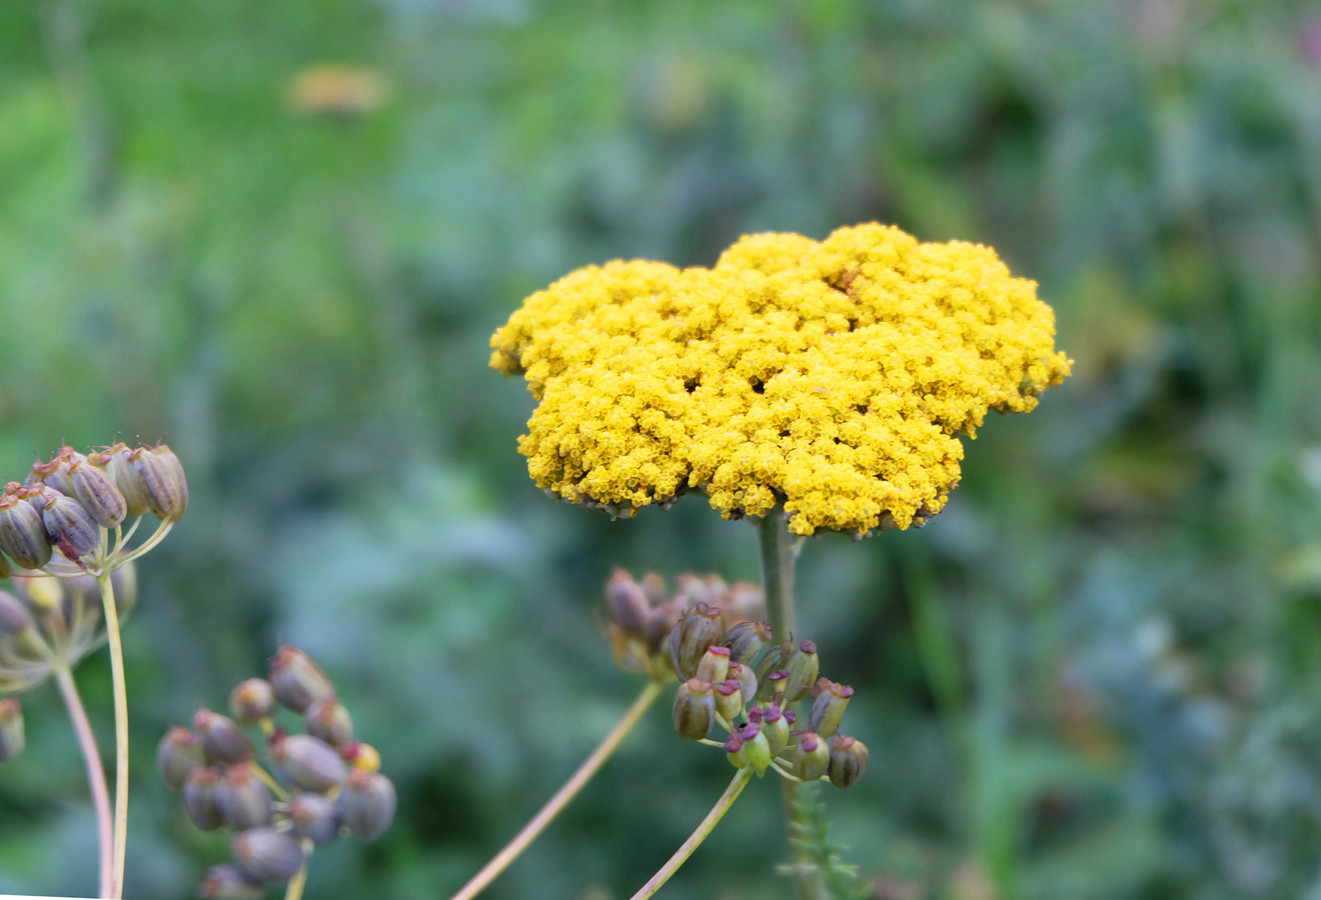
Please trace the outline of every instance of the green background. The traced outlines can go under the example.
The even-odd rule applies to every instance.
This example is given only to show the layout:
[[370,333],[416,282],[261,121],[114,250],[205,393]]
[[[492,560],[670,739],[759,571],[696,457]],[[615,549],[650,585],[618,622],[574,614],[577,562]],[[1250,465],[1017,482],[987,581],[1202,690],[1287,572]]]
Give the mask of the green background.
[[[990,243],[1053,306],[1076,373],[1030,416],[991,420],[968,450],[962,485],[930,527],[857,543],[832,535],[808,543],[799,569],[800,627],[822,647],[823,671],[858,688],[845,725],[872,748],[869,775],[847,793],[826,789],[833,837],[877,899],[1321,897],[1321,71],[1321,5],[1253,0],[603,3],[537,0],[176,0],[8,0],[0,15],[0,475],[21,480],[35,455],[122,439],[167,440],[188,468],[193,505],[173,534],[141,564],[141,599],[126,632],[134,758],[128,891],[135,900],[185,896],[227,852],[223,838],[192,831],[152,770],[156,740],[200,705],[217,707],[285,641],[303,646],[327,668],[401,794],[395,828],[370,847],[344,841],[314,856],[307,897],[446,897],[510,836],[607,730],[641,685],[615,668],[604,640],[600,587],[613,567],[756,578],[754,529],[720,521],[697,497],[624,523],[549,500],[530,482],[514,445],[532,406],[523,385],[486,369],[488,336],[528,294],[577,266],[624,256],[706,265],[743,232],[786,229],[821,238],[836,226],[879,219],[928,239]],[[565,816],[488,893],[492,898],[629,896],[687,835],[732,773],[718,753],[678,739],[658,708]],[[95,885],[95,834],[77,752],[52,685],[24,694],[30,748],[0,770],[0,891],[87,895]],[[788,897],[777,789],[757,782],[662,897]],[[378,106],[340,115],[307,115],[289,104],[290,80],[324,62],[363,66],[386,87]],[[109,663],[102,652],[77,671],[105,748],[110,741]]]

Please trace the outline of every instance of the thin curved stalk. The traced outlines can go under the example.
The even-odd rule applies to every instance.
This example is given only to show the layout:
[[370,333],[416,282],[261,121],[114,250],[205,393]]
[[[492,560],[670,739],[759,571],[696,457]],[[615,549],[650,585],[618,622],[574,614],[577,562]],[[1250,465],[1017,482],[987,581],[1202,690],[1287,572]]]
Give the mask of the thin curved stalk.
[[[303,864],[288,883],[285,898],[285,900],[301,900],[307,877],[307,865],[305,860]],[[305,853],[307,850],[307,846],[305,846]]]
[[753,771],[751,766],[739,769],[724,792],[703,820],[669,860],[632,896],[631,900],[645,900],[655,894],[688,859],[717,825],[741,793],[751,777]]
[[129,758],[127,698],[122,643],[110,572],[104,568],[97,578],[101,594],[111,659],[116,737],[116,773],[113,839],[112,874],[109,893],[102,895],[117,900],[122,897],[126,852]]
[[475,897],[500,875],[532,842],[587,783],[660,694],[663,685],[654,681],[650,681],[626,713],[570,778],[525,826],[514,839],[453,896],[452,900],[470,900]]
[[92,797],[97,825],[99,849],[99,897],[109,897],[112,891],[112,852],[113,830],[109,796],[103,765],[87,715],[72,675],[67,667],[61,667],[55,671],[56,681],[69,713],[85,763],[90,793]]

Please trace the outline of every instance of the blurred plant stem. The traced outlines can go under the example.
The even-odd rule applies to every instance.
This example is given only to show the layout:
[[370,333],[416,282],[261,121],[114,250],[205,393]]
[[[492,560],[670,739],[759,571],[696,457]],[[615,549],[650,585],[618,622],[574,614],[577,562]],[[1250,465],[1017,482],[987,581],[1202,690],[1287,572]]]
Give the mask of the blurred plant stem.
[[597,772],[660,694],[663,686],[658,682],[650,680],[625,714],[569,779],[515,837],[514,839],[453,896],[452,900],[470,900],[481,892],[507,868],[563,809]]
[[96,816],[99,848],[99,897],[109,897],[112,890],[112,852],[113,830],[110,803],[103,765],[89,721],[71,672],[66,666],[55,671],[56,681],[71,718],[85,764]]
[[[773,635],[779,641],[794,639],[796,627],[793,592],[794,569],[799,543],[788,531],[786,513],[781,505],[757,520],[763,577],[763,588]],[[786,824],[799,896],[803,900],[824,900],[827,896],[822,875],[814,866],[805,850],[791,839],[804,824],[798,802],[798,783],[789,779],[780,779]]]
[[669,860],[633,896],[630,900],[644,900],[654,895],[686,861],[716,826],[741,793],[751,777],[753,769],[749,766],[738,771],[722,795],[703,820]]
[[288,884],[285,896],[285,900],[301,900],[307,876],[307,867],[305,862]]
[[122,897],[126,850],[129,757],[128,759],[128,713],[122,643],[110,571],[103,567],[97,578],[101,595],[112,667],[116,740],[116,777],[113,840],[113,857],[110,890],[102,895],[117,900]]

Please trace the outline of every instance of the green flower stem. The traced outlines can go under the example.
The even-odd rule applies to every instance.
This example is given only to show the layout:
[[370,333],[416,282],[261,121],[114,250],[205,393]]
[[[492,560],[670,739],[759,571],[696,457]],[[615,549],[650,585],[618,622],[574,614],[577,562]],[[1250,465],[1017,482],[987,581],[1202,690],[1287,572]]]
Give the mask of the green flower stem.
[[[305,861],[288,883],[284,900],[301,900],[307,877],[307,865]],[[309,853],[312,845],[304,839],[302,843],[305,854]]]
[[663,685],[655,681],[648,681],[647,685],[626,713],[570,778],[524,827],[514,839],[453,896],[452,900],[471,900],[493,882],[533,841],[587,783],[612,754],[619,744],[661,693]]
[[129,759],[127,698],[122,643],[110,571],[104,567],[96,577],[100,589],[111,658],[116,736],[116,773],[112,870],[110,890],[102,895],[117,900],[122,897],[126,852]]
[[630,900],[644,900],[653,896],[686,861],[720,821],[739,796],[753,774],[752,766],[739,769],[725,791],[703,820],[669,860],[633,896]]
[[112,882],[112,852],[113,830],[110,803],[103,765],[86,712],[70,670],[66,667],[60,667],[55,672],[56,681],[69,713],[85,763],[90,791],[95,809],[99,842],[99,897],[110,897]]
[[[778,506],[757,521],[761,554],[764,593],[773,634],[777,641],[792,640],[796,632],[793,592],[794,566],[797,553],[796,540],[788,531],[786,514],[782,506]],[[799,896],[803,900],[826,900],[827,896],[822,876],[804,850],[793,841],[793,837],[805,826],[797,801],[798,783],[782,778],[780,782],[790,848],[796,862],[795,870]]]

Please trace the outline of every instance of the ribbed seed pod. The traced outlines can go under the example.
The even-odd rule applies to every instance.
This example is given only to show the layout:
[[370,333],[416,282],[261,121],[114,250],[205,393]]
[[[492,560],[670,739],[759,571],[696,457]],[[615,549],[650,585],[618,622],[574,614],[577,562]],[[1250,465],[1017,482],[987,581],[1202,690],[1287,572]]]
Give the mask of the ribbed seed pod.
[[226,824],[238,831],[269,825],[272,818],[272,798],[269,790],[254,771],[250,762],[228,767],[221,782],[215,790],[215,802]]
[[270,665],[270,682],[280,703],[294,712],[303,713],[313,701],[334,691],[330,680],[315,662],[305,652],[287,645],[280,648]]
[[830,762],[830,751],[826,740],[811,732],[803,732],[798,734],[794,745],[789,748],[788,753],[791,773],[804,781],[815,781],[828,774]]
[[672,714],[674,727],[680,736],[693,740],[700,740],[705,737],[715,719],[715,709],[714,690],[711,683],[692,678],[680,685],[676,693]]
[[18,700],[13,698],[0,699],[0,764],[9,761],[21,754],[26,745],[24,721],[21,706]]
[[723,644],[731,649],[731,659],[735,662],[750,664],[763,649],[773,642],[770,626],[763,622],[742,621],[735,624],[725,632]]
[[233,838],[231,845],[236,863],[249,877],[262,882],[283,882],[293,877],[304,864],[305,854],[297,838],[269,827],[262,827],[242,831]]
[[694,678],[697,665],[709,647],[720,644],[723,636],[723,625],[719,610],[703,602],[699,602],[695,607],[686,610],[670,635],[670,653],[676,674],[682,679]]
[[179,790],[183,787],[189,774],[204,763],[204,756],[199,738],[192,732],[180,726],[174,726],[167,733],[158,747],[157,762],[158,771],[163,781],[172,789]]
[[396,791],[391,781],[380,773],[355,771],[350,774],[346,783],[336,799],[336,806],[342,822],[353,835],[365,841],[373,841],[388,829],[394,818],[397,802]]
[[99,453],[89,454],[88,461],[92,465],[101,467],[113,481],[125,500],[127,516],[141,516],[150,511],[148,500],[144,487],[130,463],[131,450],[124,443],[120,442]]
[[27,493],[18,485],[12,482],[0,498],[0,550],[21,568],[34,570],[42,568],[50,561],[52,553],[52,543],[37,508],[26,501]]
[[714,686],[715,709],[718,715],[727,722],[731,722],[742,711],[744,703],[743,695],[738,680],[729,679]]
[[761,724],[753,722],[747,722],[733,732],[740,737],[742,741],[741,751],[744,764],[752,766],[759,775],[769,766],[773,758],[770,746]]
[[736,662],[731,662],[728,671],[728,677],[739,681],[745,707],[753,702],[757,692],[757,681],[755,673],[750,666]]
[[829,778],[834,785],[841,788],[848,787],[862,777],[867,767],[869,752],[864,743],[850,736],[837,734],[829,739]]
[[67,556],[73,553],[72,561],[95,554],[101,540],[101,529],[78,500],[54,491],[43,492],[44,509],[42,513],[42,520],[52,543]]
[[341,821],[335,801],[320,794],[306,793],[295,793],[288,802],[288,816],[295,834],[309,839],[319,845],[328,843],[338,838]]
[[164,520],[177,520],[185,513],[188,502],[188,489],[184,470],[177,457],[164,443],[154,448],[140,447],[130,452],[128,459],[130,469],[136,476],[142,488],[142,493],[149,510]]
[[260,882],[253,879],[235,864],[223,864],[211,867],[198,890],[198,896],[207,900],[260,900],[266,896],[266,887]]
[[127,517],[127,504],[125,498],[110,476],[84,458],[80,463],[73,464],[69,470],[69,479],[75,496],[97,525],[104,528],[114,528]]
[[210,831],[222,827],[224,821],[215,799],[215,792],[221,780],[220,771],[212,767],[197,767],[190,771],[186,777],[182,791],[183,806],[186,814],[195,826],[204,831]]
[[725,681],[728,677],[730,651],[728,647],[718,646],[709,646],[699,660],[693,676],[699,680],[717,683]]
[[836,683],[823,678],[818,684],[815,690],[816,696],[809,716],[808,729],[826,738],[835,734],[839,727],[853,692],[852,686]]
[[269,755],[289,783],[302,790],[318,793],[324,793],[343,783],[347,773],[347,766],[336,750],[320,739],[310,735],[283,735],[278,733],[270,740]]
[[306,733],[316,737],[335,747],[340,749],[353,741],[353,727],[351,717],[348,711],[332,692],[314,701],[305,712],[304,719]]
[[789,719],[777,704],[772,704],[763,711],[761,726],[762,732],[767,738],[772,756],[776,756],[788,745],[790,734]]
[[630,574],[622,569],[616,569],[607,583],[605,591],[610,620],[614,624],[630,635],[641,637],[650,609],[646,596],[641,586],[635,582]]
[[806,639],[795,649],[786,666],[789,676],[784,686],[784,699],[788,702],[793,702],[807,695],[809,688],[816,682],[819,671],[819,660],[815,643]]
[[234,764],[253,759],[255,755],[255,748],[251,740],[232,719],[205,708],[201,708],[194,714],[194,727],[201,741],[203,749],[210,758],[221,763]]
[[33,478],[66,495],[73,496],[74,492],[69,475],[69,463],[75,461],[80,462],[86,458],[66,445],[59,449],[50,461],[43,463],[39,461],[33,464],[31,474]]

